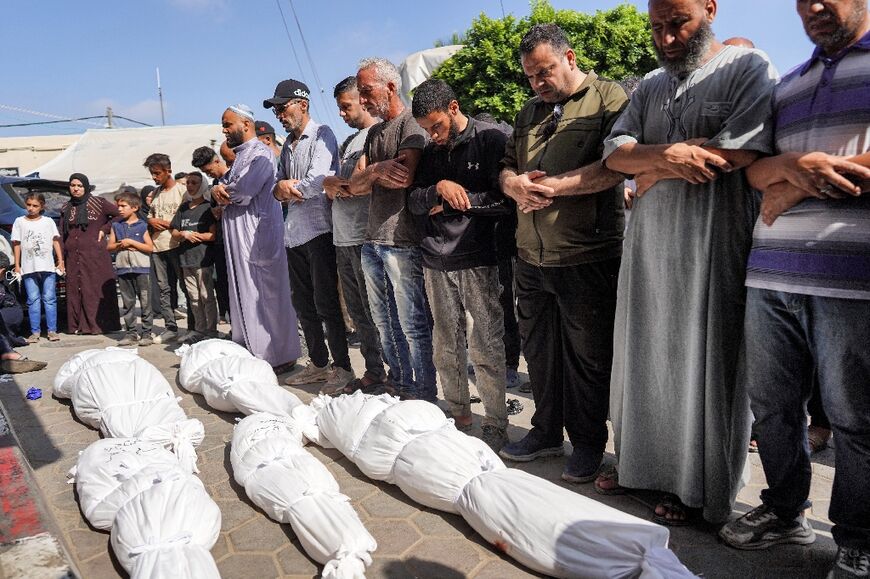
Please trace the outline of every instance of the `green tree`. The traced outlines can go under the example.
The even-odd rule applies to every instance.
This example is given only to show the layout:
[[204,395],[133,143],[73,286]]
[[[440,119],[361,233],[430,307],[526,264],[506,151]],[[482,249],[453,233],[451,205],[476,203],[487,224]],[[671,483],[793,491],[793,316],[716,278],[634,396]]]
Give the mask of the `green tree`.
[[556,23],[565,31],[578,57],[578,64],[582,70],[594,69],[599,75],[616,80],[631,76],[642,76],[656,67],[655,54],[652,47],[648,19],[632,5],[624,4],[610,10],[588,14],[571,10],[555,10],[547,0],[532,0],[530,16],[520,19],[509,15],[500,19],[493,19],[481,13],[465,34],[464,47],[439,67],[432,75],[449,83],[459,96],[465,111],[471,114],[487,112],[502,120],[512,122],[524,103],[533,95],[520,64],[519,43],[531,26],[540,23]]

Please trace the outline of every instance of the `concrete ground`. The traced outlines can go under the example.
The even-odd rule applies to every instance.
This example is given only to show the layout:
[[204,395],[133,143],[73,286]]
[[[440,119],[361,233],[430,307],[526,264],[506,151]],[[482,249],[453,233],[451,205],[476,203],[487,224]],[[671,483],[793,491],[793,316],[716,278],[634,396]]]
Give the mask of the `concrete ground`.
[[[0,383],[0,403],[16,432],[65,545],[83,577],[98,579],[126,576],[112,555],[108,533],[92,529],[79,512],[73,485],[66,484],[66,472],[75,464],[79,452],[100,436],[77,419],[69,402],[50,396],[54,374],[67,359],[80,350],[114,345],[120,337],[66,336],[58,343],[43,341],[20,350],[29,357],[49,362],[44,371],[15,376],[13,381]],[[423,508],[404,496],[395,486],[371,481],[337,452],[308,447],[311,452],[328,466],[379,545],[367,576],[394,579],[417,577],[448,579],[465,577],[503,579],[537,576],[485,543],[460,517]],[[250,503],[243,491],[232,479],[229,462],[229,444],[236,415],[212,411],[201,396],[188,394],[174,383],[179,363],[170,346],[156,345],[139,350],[142,356],[157,366],[175,387],[187,414],[204,422],[206,437],[199,449],[200,477],[223,512],[222,531],[212,553],[224,578],[316,577],[320,568],[305,555],[289,526],[276,524]],[[707,577],[824,577],[836,553],[827,516],[833,473],[833,451],[829,449],[815,456],[811,495],[815,508],[808,514],[819,539],[810,547],[788,546],[757,552],[736,551],[717,542],[716,529],[705,524],[671,529],[671,548],[692,572]],[[607,497],[596,494],[591,485],[571,485],[558,479],[565,459],[551,458],[515,466],[638,517],[649,518],[653,497],[645,493]],[[758,493],[764,486],[764,476],[757,455],[749,455],[752,481],[740,494],[737,509],[740,514],[759,504]],[[525,409],[511,418],[510,436],[514,441],[528,430],[533,409],[531,395],[508,390],[508,398],[520,399]],[[43,389],[43,398],[28,402],[23,395],[31,385]],[[290,388],[306,402],[316,392],[314,387],[306,389]],[[358,373],[364,367],[358,350],[352,349],[352,361]]]

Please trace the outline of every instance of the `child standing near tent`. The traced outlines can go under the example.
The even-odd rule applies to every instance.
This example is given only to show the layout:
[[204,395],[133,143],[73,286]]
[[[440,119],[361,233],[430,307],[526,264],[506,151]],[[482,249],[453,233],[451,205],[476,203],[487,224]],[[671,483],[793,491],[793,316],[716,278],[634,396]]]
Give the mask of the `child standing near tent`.
[[[115,265],[123,307],[122,315],[127,334],[118,344],[123,346],[132,345],[147,346],[153,344],[152,327],[152,316],[150,294],[150,255],[153,250],[153,243],[148,230],[147,222],[139,218],[138,213],[141,206],[141,199],[138,194],[124,191],[115,197],[121,220],[113,223],[107,247],[110,252],[116,252]],[[141,313],[141,332],[136,332],[135,317],[135,307],[137,296],[139,300]]]
[[217,337],[217,305],[214,288],[214,265],[215,261],[214,242],[217,224],[210,205],[204,198],[204,194],[208,187],[200,172],[187,173],[186,187],[189,200],[182,203],[171,223],[171,235],[179,244],[179,259],[182,277],[187,293],[189,307],[195,321],[194,331],[185,339],[185,343],[193,343],[207,337]]
[[[48,340],[55,341],[60,340],[57,327],[56,273],[63,275],[64,265],[57,226],[53,220],[44,216],[45,198],[41,193],[28,193],[25,198],[26,215],[19,217],[14,221],[11,236],[14,248],[15,273],[21,276],[26,293],[31,332],[26,342],[35,343],[40,340],[42,307],[44,303]],[[57,266],[51,252],[54,251],[57,261]]]

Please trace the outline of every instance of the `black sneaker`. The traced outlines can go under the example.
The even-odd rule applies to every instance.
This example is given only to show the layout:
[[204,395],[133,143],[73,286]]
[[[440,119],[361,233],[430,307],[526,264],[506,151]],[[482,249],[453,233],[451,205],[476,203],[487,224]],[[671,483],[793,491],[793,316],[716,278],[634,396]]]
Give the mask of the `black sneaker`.
[[574,483],[586,483],[591,482],[597,478],[602,464],[603,453],[591,451],[584,449],[575,448],[573,452],[566,462],[561,478],[566,481]]
[[542,457],[555,456],[561,456],[565,453],[561,441],[556,444],[544,441],[539,429],[533,428],[524,438],[518,441],[506,444],[499,452],[500,457],[510,460],[520,462],[528,462]]
[[718,535],[725,543],[735,548],[747,550],[758,550],[781,544],[793,544],[808,545],[815,541],[815,533],[802,514],[792,520],[785,520],[779,517],[769,506],[763,504],[738,519],[728,523],[721,528]]
[[860,578],[864,579],[870,577],[870,551],[859,549],[850,549],[842,547],[838,549],[836,560],[826,579],[851,579]]

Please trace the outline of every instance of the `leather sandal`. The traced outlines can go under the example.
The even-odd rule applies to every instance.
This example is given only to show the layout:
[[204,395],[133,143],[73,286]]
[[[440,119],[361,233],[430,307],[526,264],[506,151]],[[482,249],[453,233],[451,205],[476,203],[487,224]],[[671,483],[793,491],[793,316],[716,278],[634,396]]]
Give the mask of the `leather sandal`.
[[[653,521],[658,524],[669,526],[685,526],[693,524],[700,517],[700,509],[687,507],[676,495],[669,493],[664,493],[654,509]],[[664,511],[660,515],[659,510]],[[674,515],[682,515],[678,517],[674,517]]]
[[594,489],[598,494],[607,495],[617,495],[624,494],[627,489],[619,485],[618,473],[614,465],[608,465],[601,470],[594,482]]

